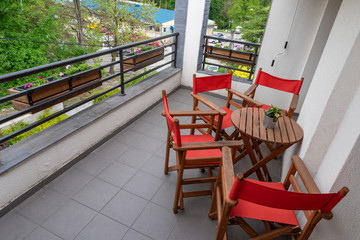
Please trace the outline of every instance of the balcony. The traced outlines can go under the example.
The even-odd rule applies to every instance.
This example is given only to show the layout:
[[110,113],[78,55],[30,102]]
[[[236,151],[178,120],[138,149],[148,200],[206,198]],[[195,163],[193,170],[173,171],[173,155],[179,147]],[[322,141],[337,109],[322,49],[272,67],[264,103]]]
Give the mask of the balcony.
[[[185,199],[185,210],[173,215],[172,206],[177,172],[170,172],[167,176],[163,173],[167,128],[165,120],[161,115],[164,106],[160,103],[154,106],[145,113],[141,114],[136,121],[131,121],[128,126],[100,146],[59,176],[0,219],[0,239],[7,239],[47,239],[152,239],[213,239],[216,233],[217,222],[207,217],[211,201],[210,197],[202,197]],[[179,88],[169,98],[170,109],[184,110],[192,109],[192,100],[189,89]],[[281,160],[271,161],[270,170],[273,176],[279,180]],[[237,171],[246,170],[251,164],[250,159],[242,159],[241,164],[237,164]],[[230,236],[245,237],[246,234],[234,226],[229,232]],[[208,96],[214,102],[220,103],[224,99]],[[198,170],[194,170],[190,173],[196,176],[202,173]],[[175,154],[171,151],[171,161],[175,161]],[[262,229],[264,225],[254,225]],[[92,138],[85,133],[85,138]]]
[[[216,223],[207,217],[210,202],[210,198],[198,198],[186,199],[186,209],[174,215],[171,210],[174,188],[174,172],[165,177],[162,170],[166,126],[161,116],[161,88],[172,93],[168,100],[174,110],[192,109],[190,94],[193,74],[204,75],[210,73],[202,71],[204,42],[205,28],[202,21],[207,18],[209,1],[196,1],[176,0],[177,8],[175,16],[175,31],[180,33],[177,45],[175,66],[168,66],[144,81],[125,89],[125,96],[119,93],[18,144],[0,153],[1,164],[0,219],[0,239],[89,239],[94,238],[123,239],[213,239],[216,229]],[[356,17],[360,9],[360,5],[351,1],[315,1],[283,2],[273,1],[264,38],[253,69],[254,78],[259,67],[275,75],[295,79],[304,76],[304,85],[300,93],[297,122],[304,130],[303,141],[285,152],[283,158],[272,162],[270,170],[277,179],[283,178],[292,155],[301,155],[322,192],[332,192],[343,186],[350,187],[350,193],[340,206],[334,209],[334,219],[320,223],[313,233],[313,239],[356,239],[360,233],[357,225],[360,213],[356,207],[360,200],[358,191],[359,173],[359,114],[358,107],[360,102],[359,79],[356,63],[360,61],[359,52],[359,39],[360,25]],[[259,101],[273,104],[280,107],[288,100],[282,96],[264,91],[259,96]],[[249,87],[250,80],[233,79],[234,88],[241,92]],[[229,235],[236,239],[244,239],[243,231],[230,228]],[[245,158],[236,166],[238,171],[248,168],[249,159]],[[212,95],[214,102],[221,101],[222,92],[216,92],[218,99]],[[198,170],[192,174],[201,174]]]

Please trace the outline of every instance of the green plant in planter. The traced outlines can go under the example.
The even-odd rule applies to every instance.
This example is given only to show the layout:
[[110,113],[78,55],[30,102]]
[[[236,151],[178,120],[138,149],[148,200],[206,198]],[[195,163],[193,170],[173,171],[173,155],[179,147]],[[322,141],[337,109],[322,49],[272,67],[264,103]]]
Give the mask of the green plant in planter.
[[273,106],[272,104],[271,108],[270,108],[265,111],[265,115],[273,119],[273,120],[275,123],[278,119],[279,118],[283,116],[281,115],[286,113],[283,110]]

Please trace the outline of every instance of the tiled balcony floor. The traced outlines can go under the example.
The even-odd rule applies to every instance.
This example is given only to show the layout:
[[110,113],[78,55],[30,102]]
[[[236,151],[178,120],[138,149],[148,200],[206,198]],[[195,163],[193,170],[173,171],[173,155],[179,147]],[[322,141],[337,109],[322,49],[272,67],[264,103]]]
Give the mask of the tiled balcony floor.
[[[207,217],[210,204],[210,197],[189,198],[185,200],[185,210],[175,215],[172,210],[172,205],[176,179],[176,172],[172,172],[167,175],[163,173],[166,134],[167,130],[165,121],[161,114],[163,107],[159,104],[131,125],[90,154],[66,172],[0,219],[0,239],[5,240],[19,239],[36,240],[54,240],[67,239],[86,240],[97,239],[106,240],[110,239],[137,240],[161,239],[184,240],[215,239],[217,221],[211,220]],[[170,110],[192,110],[192,101],[189,90],[181,89],[169,97]],[[237,226],[229,227],[229,239],[247,239],[247,235]],[[270,165],[270,171],[275,179],[279,179],[281,163],[279,160],[273,160]],[[250,160],[246,158],[237,163],[236,171],[250,167]],[[200,175],[201,171],[195,170],[188,174]],[[214,102],[224,102],[224,100],[211,97]],[[171,161],[175,162],[175,153],[171,152]],[[256,228],[264,228],[261,223]]]

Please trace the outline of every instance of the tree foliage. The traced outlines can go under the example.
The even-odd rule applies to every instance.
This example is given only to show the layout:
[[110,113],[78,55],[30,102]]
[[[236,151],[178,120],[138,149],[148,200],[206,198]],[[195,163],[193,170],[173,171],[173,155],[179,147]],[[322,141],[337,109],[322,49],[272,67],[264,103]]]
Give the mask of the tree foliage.
[[230,6],[231,8],[231,0],[212,0],[210,3],[209,19],[214,20],[219,28],[227,28],[229,25],[228,10]]
[[257,9],[253,12],[255,12],[255,16],[250,20],[249,21],[242,24],[242,38],[250,42],[256,43],[261,42],[264,32],[266,26],[267,16],[268,18],[269,7],[262,7],[264,8]]
[[252,42],[259,42],[263,35],[266,24],[268,14],[271,2],[271,0],[232,0],[232,8],[229,9],[228,13],[231,20],[232,21],[242,26],[242,34],[243,32],[242,39]]

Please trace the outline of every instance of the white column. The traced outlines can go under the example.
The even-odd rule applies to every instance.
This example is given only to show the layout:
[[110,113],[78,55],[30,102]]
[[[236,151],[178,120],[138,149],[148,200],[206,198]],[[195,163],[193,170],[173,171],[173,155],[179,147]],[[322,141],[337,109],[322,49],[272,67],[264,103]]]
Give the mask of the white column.
[[182,73],[181,84],[183,85],[192,87],[192,76],[197,70],[198,56],[200,43],[201,39],[201,35],[205,6],[205,0],[190,0],[188,3],[188,10],[187,17],[188,17],[186,25],[186,31],[184,47],[183,69]]

